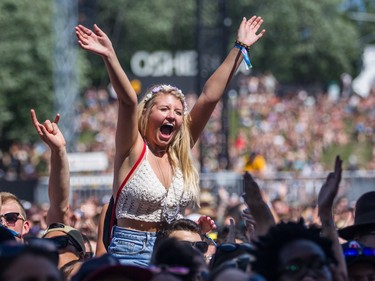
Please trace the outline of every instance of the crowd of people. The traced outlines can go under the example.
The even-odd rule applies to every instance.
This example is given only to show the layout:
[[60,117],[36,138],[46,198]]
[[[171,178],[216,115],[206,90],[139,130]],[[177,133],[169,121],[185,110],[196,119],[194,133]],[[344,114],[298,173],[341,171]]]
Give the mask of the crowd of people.
[[[215,141],[203,130],[209,121],[218,122],[218,105],[224,94],[226,88],[242,61],[250,68],[249,48],[265,35],[262,17],[254,16],[249,19],[243,18],[239,26],[235,43],[222,63],[206,82],[200,95],[188,106],[187,99],[180,89],[173,85],[159,84],[148,89],[140,101],[118,59],[109,37],[95,24],[92,30],[79,24],[75,30],[79,47],[101,57],[109,75],[116,97],[110,97],[104,90],[87,92],[81,126],[83,138],[77,146],[79,151],[102,151],[112,147],[108,155],[113,179],[111,200],[103,206],[94,198],[90,198],[78,206],[72,206],[67,144],[58,124],[61,117],[58,113],[54,118],[40,123],[35,110],[30,110],[32,125],[45,146],[41,153],[48,169],[48,206],[27,205],[11,192],[0,192],[0,280],[61,280],[84,281],[107,280],[242,280],[288,280],[317,279],[325,281],[342,280],[375,280],[375,215],[374,211],[375,195],[373,191],[363,194],[352,209],[348,201],[338,197],[343,167],[341,156],[336,157],[334,168],[321,187],[315,203],[301,208],[290,208],[284,198],[269,198],[250,173],[243,171],[246,166],[254,168],[250,162],[257,161],[258,165],[271,172],[286,168],[306,171],[307,155],[311,156],[310,169],[319,160],[315,157],[331,144],[347,144],[350,133],[345,133],[344,113],[337,109],[342,100],[332,103],[329,99],[300,92],[297,99],[280,99],[275,96],[276,81],[271,74],[266,74],[261,88],[254,77],[239,88],[238,103],[248,108],[236,108],[243,126],[243,130],[230,153],[229,164],[243,157],[245,146],[254,151],[244,164],[235,164],[243,175],[243,195],[235,197],[223,188],[218,190],[217,198],[199,186],[199,174],[195,164],[192,149],[201,137]],[[369,128],[373,118],[356,119],[355,134],[357,141],[373,141]],[[21,164],[8,158],[9,170],[3,164],[4,178],[39,174],[36,169],[24,171]],[[349,105],[341,108],[349,114],[372,109],[369,102],[351,99]],[[13,146],[12,153],[28,164],[34,157],[17,144]],[[216,154],[206,150],[202,170],[216,171],[222,168],[219,160],[216,168],[209,158]],[[327,136],[321,132],[327,120],[331,122],[330,132]],[[309,107],[317,103],[318,117],[314,116]],[[263,142],[248,137],[247,132],[257,133],[257,139],[263,138]],[[275,157],[271,164],[267,157]],[[210,128],[219,129],[218,123]]]
[[[332,147],[344,147],[352,143],[358,147],[373,147],[375,141],[373,132],[375,116],[374,111],[375,95],[371,94],[365,98],[354,95],[332,98],[325,93],[312,93],[304,89],[296,90],[280,96],[276,86],[267,88],[263,86],[272,74],[246,77],[239,79],[237,92],[229,97],[228,108],[237,114],[237,130],[234,138],[229,138],[228,151],[229,160],[222,162],[222,141],[223,137],[222,120],[222,102],[217,105],[200,139],[203,149],[198,144],[194,149],[195,163],[202,172],[216,172],[224,169],[242,173],[250,154],[255,153],[263,157],[265,165],[257,168],[266,175],[272,175],[281,171],[293,171],[305,175],[326,170],[322,160],[325,152]],[[79,125],[77,133],[79,137],[72,149],[76,152],[105,152],[109,161],[107,170],[102,173],[111,173],[113,169],[114,149],[114,137],[116,124],[117,100],[107,88],[97,88],[91,87],[85,91],[79,103],[77,118]],[[48,174],[48,151],[39,143],[33,145],[25,143],[14,142],[7,151],[1,152],[0,178],[7,180],[32,179]],[[370,153],[363,161],[359,161],[362,156],[352,152],[346,167],[351,170],[360,169],[375,170],[375,152]],[[191,108],[197,97],[194,93],[187,97],[188,108]]]
[[[270,72],[263,73],[253,72],[248,75],[238,74],[235,82],[229,86],[233,89],[227,95],[228,110],[237,113],[235,128],[230,134],[228,149],[230,158],[222,161],[223,139],[222,117],[223,103],[219,102],[201,136],[202,150],[197,145],[194,154],[197,159],[196,164],[201,164],[200,170],[204,172],[213,172],[224,169],[241,172],[249,154],[257,152],[267,161],[266,169],[269,174],[279,171],[298,171],[306,174],[328,168],[322,165],[322,156],[327,148],[334,146],[344,146],[350,143],[371,147],[374,142],[373,132],[374,114],[374,86],[370,88],[370,93],[365,97],[355,95],[351,89],[351,79],[343,79],[339,94],[330,96],[324,87],[308,88],[296,86],[286,90]],[[74,152],[104,151],[108,156],[108,160],[112,161],[114,154],[114,138],[106,137],[115,135],[117,100],[111,85],[103,88],[90,87],[82,92],[77,107],[78,141],[70,146]],[[48,156],[42,145],[20,142],[16,142],[0,152],[0,179],[9,180],[35,178],[48,173]],[[375,155],[373,151],[363,162],[357,154],[353,153],[348,164],[350,170],[359,168],[375,170]],[[186,99],[190,109],[198,95],[189,93]],[[106,172],[112,172],[113,166],[110,161]]]

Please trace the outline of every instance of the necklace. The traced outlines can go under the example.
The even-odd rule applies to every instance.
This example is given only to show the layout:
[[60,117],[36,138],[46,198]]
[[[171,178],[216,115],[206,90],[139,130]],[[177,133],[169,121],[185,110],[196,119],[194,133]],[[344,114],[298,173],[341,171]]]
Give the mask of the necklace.
[[170,183],[169,185],[170,170],[170,166],[168,164],[168,175],[167,180],[164,174],[160,164],[159,161],[158,157],[156,155],[155,158],[159,174],[161,174],[162,179],[162,183],[165,188],[169,188]]
[[166,154],[167,148],[163,149],[154,148],[149,144],[147,140],[146,141],[147,145],[150,149],[155,159],[155,160],[159,175],[161,175],[162,180],[161,181],[162,185],[167,189],[169,188],[170,184],[169,185],[171,176],[170,168],[169,159],[168,157],[168,169],[167,174],[168,172],[168,177],[165,176],[161,167],[159,158]]

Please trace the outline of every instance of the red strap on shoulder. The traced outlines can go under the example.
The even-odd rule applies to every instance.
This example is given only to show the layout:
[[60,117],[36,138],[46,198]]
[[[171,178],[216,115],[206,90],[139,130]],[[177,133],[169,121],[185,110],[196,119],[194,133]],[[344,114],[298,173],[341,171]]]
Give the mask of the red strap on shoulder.
[[139,165],[145,154],[146,150],[146,143],[144,143],[144,146],[142,152],[140,156],[137,160],[135,164],[129,172],[128,174],[121,185],[118,191],[117,192],[113,207],[111,216],[110,229],[113,227],[115,219],[115,212],[118,199],[121,192],[123,188],[131,176]]

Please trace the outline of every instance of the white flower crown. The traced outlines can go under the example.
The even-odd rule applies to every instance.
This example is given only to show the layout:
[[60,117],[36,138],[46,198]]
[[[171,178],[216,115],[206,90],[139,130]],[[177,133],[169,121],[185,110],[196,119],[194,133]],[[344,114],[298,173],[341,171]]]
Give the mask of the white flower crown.
[[183,99],[184,113],[186,115],[188,110],[187,109],[187,105],[184,94],[182,92],[179,88],[176,87],[171,85],[167,85],[163,84],[155,87],[147,94],[146,95],[144,99],[145,103],[149,101],[152,97],[154,95],[160,92],[161,91],[170,91],[172,90],[177,92],[182,98]]

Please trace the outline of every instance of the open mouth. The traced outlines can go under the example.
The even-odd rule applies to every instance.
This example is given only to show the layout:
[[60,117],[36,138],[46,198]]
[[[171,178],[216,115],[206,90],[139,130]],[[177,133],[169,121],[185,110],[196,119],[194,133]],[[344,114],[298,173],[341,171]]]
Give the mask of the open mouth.
[[162,135],[169,136],[172,134],[174,127],[172,124],[165,124],[161,126],[160,130],[162,134]]

